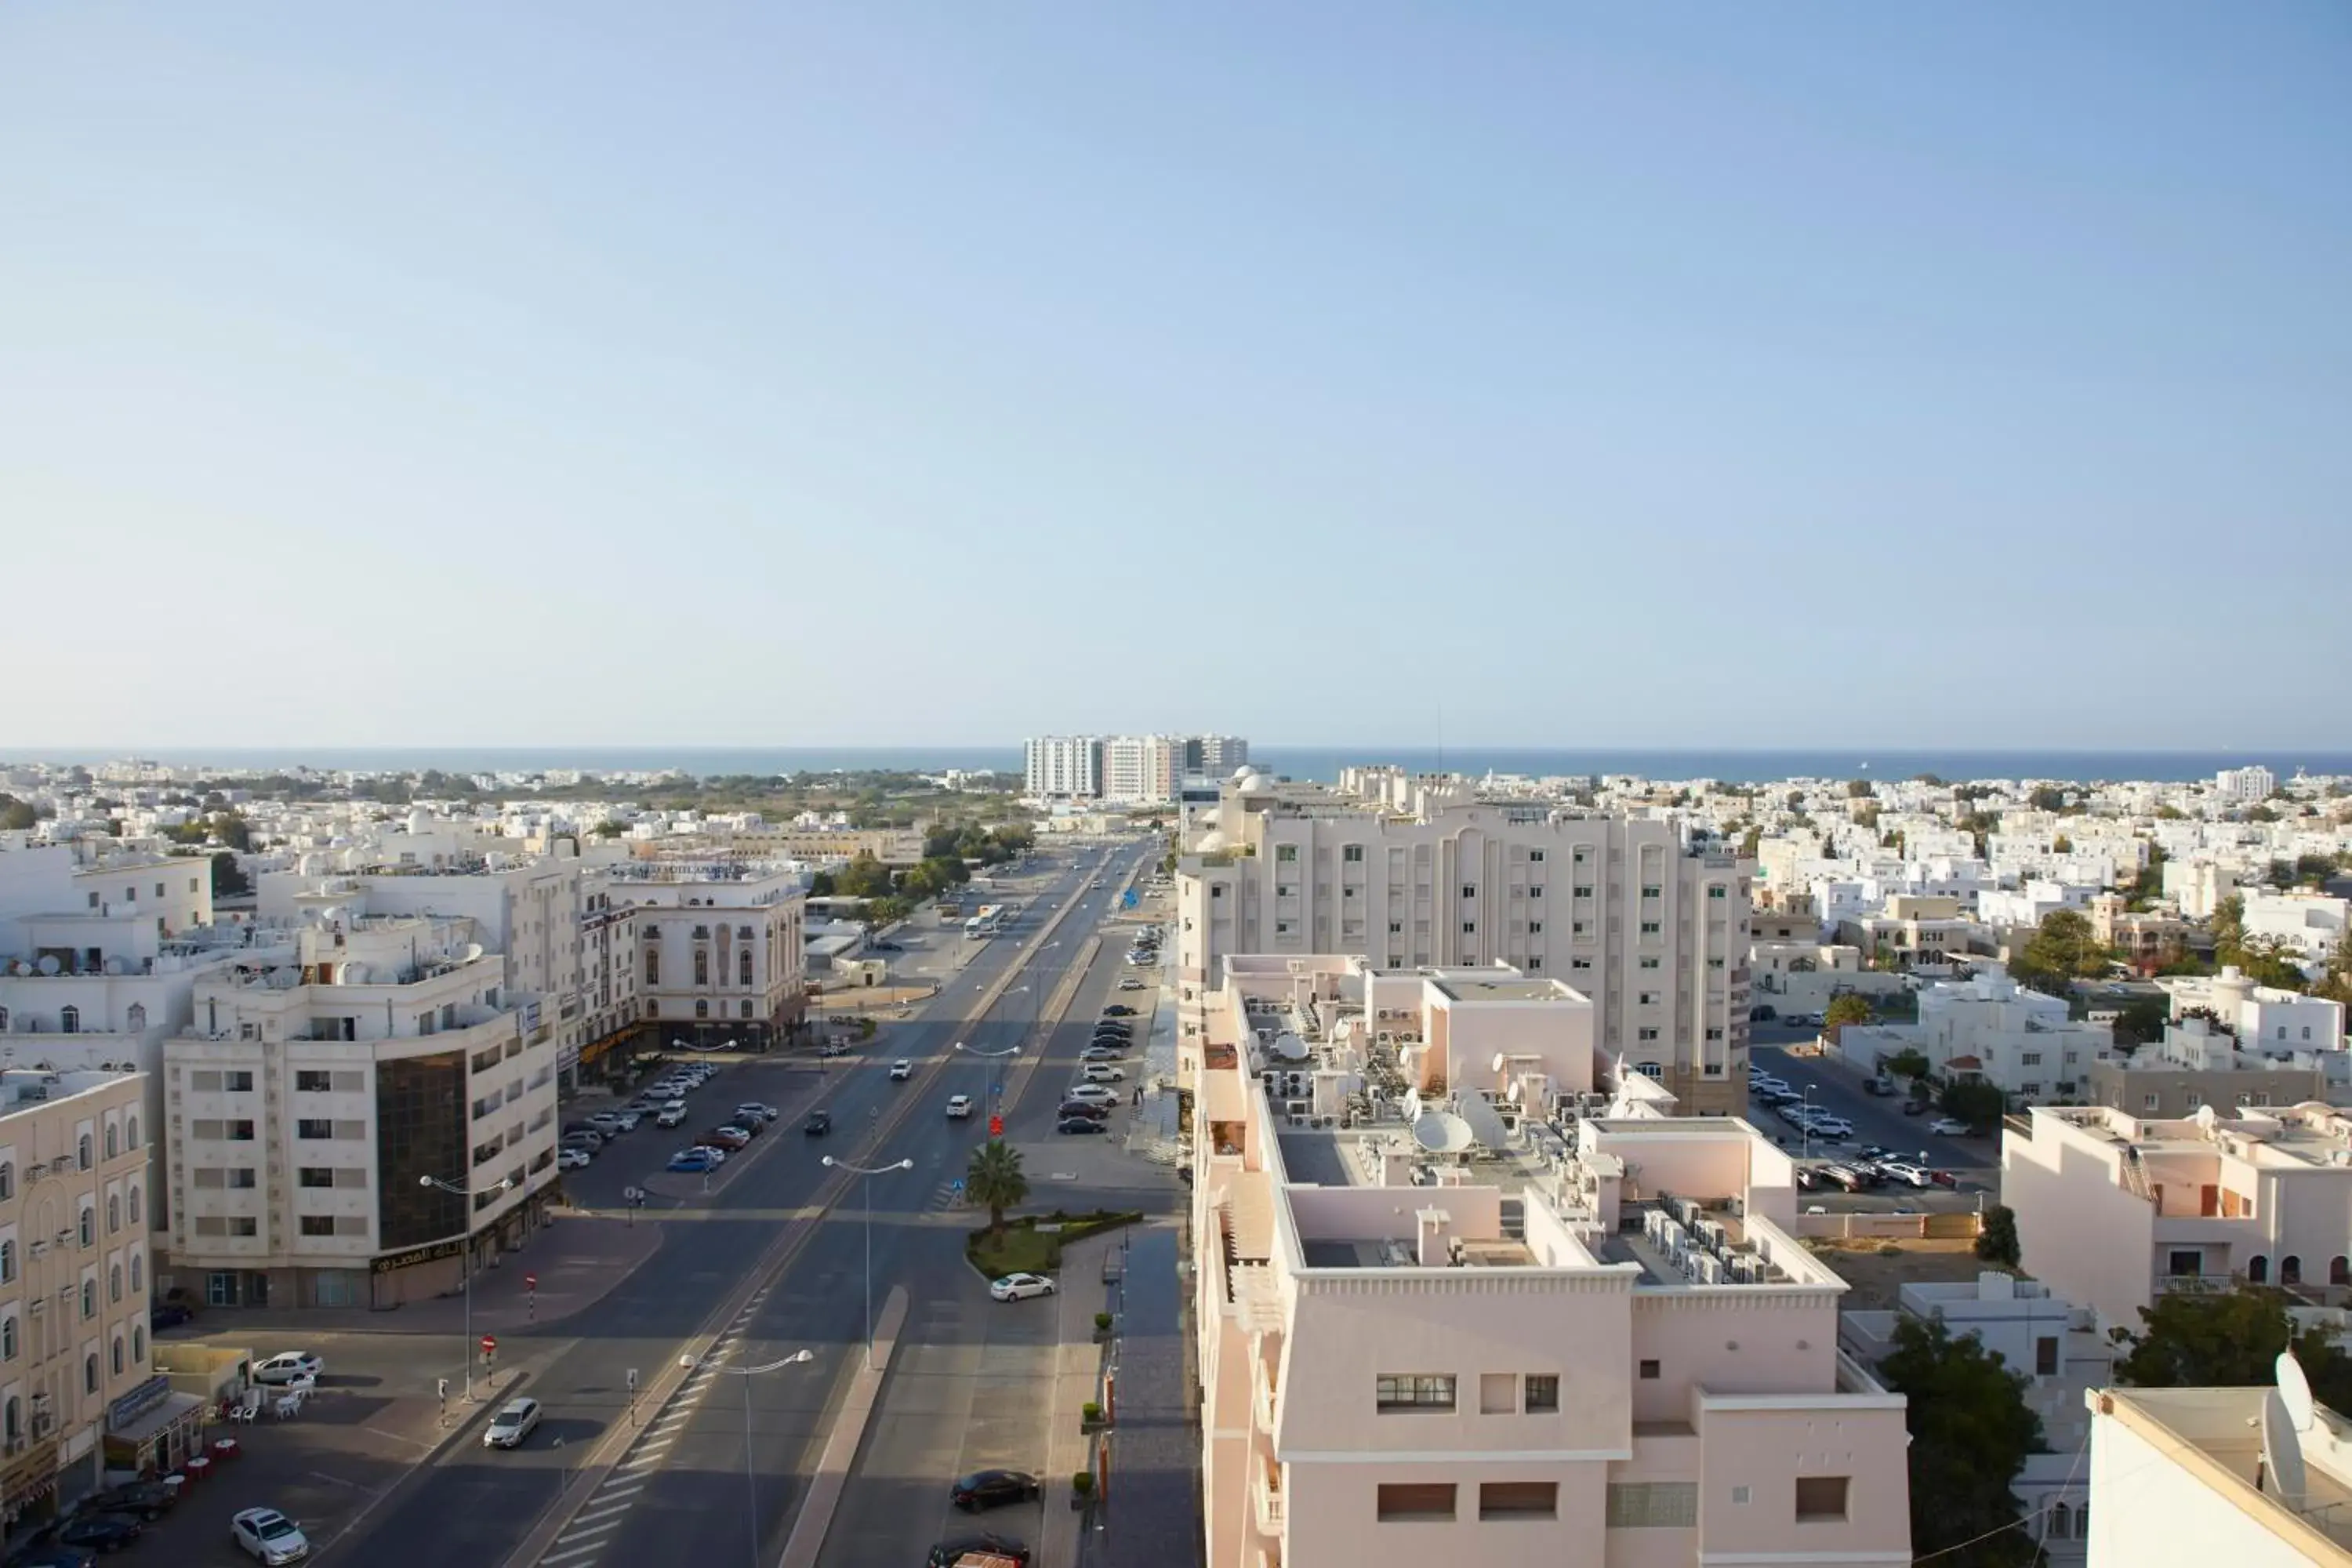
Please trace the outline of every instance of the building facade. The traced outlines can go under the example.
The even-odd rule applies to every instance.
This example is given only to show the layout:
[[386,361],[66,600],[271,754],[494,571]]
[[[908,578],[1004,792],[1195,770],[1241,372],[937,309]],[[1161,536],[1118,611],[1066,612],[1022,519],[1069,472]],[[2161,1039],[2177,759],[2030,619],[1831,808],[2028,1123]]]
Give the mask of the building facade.
[[662,1044],[731,1042],[745,1049],[764,1050],[781,1044],[800,1026],[805,1011],[805,891],[801,871],[786,863],[722,858],[632,858],[606,868],[612,907],[634,911],[637,946],[637,992],[646,1037]]
[[1096,798],[1101,794],[1101,741],[1093,736],[1047,736],[1032,738],[1024,742],[1024,794],[1033,798]]
[[1160,735],[1116,736],[1102,742],[1101,796],[1110,802],[1135,805],[1160,805],[1173,800],[1180,772],[1177,762],[1182,744]]

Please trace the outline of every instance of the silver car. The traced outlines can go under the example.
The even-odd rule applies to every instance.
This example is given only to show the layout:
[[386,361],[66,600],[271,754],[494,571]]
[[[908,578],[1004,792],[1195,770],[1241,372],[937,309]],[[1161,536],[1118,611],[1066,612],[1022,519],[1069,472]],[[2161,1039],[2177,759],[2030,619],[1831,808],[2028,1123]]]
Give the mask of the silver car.
[[541,1407],[537,1400],[528,1397],[517,1397],[510,1400],[497,1412],[483,1435],[484,1447],[511,1449],[519,1446],[541,1422]]

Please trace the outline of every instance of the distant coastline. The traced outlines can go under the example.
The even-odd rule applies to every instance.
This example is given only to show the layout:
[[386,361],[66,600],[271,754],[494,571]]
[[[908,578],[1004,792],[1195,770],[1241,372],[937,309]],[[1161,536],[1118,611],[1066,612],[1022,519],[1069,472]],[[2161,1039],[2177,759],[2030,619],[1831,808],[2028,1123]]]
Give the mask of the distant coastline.
[[[2254,747],[2241,751],[1936,751],[1551,748],[1296,747],[1253,746],[1252,760],[1269,773],[1328,783],[1348,764],[1392,763],[1413,771],[1561,776],[1633,774],[1657,780],[1759,783],[1788,778],[1907,778],[1927,773],[1948,779],[2031,779],[2072,782],[2182,782],[2210,777],[2220,770],[2258,763],[2287,780],[2298,771],[2322,775],[2352,775],[2352,752]],[[857,770],[1019,772],[1023,760],[1018,747],[645,747],[586,746],[535,748],[424,747],[366,749],[323,747],[114,749],[100,753],[58,749],[0,750],[0,767],[14,763],[95,764],[135,756],[171,764],[242,771],[422,772],[512,773],[565,770],[607,774],[681,770],[701,776]]]

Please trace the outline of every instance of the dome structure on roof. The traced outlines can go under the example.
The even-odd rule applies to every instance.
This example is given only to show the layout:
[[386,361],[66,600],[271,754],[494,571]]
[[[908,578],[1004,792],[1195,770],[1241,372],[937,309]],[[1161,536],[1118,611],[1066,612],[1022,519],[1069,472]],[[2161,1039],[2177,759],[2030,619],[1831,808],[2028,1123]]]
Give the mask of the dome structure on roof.
[[1195,846],[1195,852],[1204,855],[1221,853],[1229,847],[1229,840],[1222,829],[1212,828],[1200,837]]
[[1263,774],[1253,773],[1240,780],[1237,786],[1239,793],[1248,795],[1271,794],[1274,788],[1273,781]]

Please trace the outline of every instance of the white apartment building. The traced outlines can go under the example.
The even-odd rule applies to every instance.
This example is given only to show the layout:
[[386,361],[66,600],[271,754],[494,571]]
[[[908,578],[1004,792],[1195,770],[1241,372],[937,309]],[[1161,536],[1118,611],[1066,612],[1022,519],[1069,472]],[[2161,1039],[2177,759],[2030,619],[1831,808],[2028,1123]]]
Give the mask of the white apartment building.
[[1024,741],[1024,794],[1031,798],[1096,798],[1102,794],[1102,742],[1093,736],[1044,736]]
[[568,1059],[559,1054],[559,1073],[574,1088],[583,1073],[604,1075],[614,1064],[625,1064],[631,1043],[640,1034],[642,1011],[637,982],[642,966],[636,908],[614,900],[611,887],[600,879],[584,889],[580,929],[582,1044]]
[[802,871],[791,864],[739,858],[632,857],[604,867],[604,888],[614,909],[633,911],[637,942],[637,992],[646,1034],[656,1041],[735,1042],[740,1048],[764,1050],[780,1044],[800,1026],[806,1009],[805,891]]
[[2247,890],[2242,895],[2242,925],[2247,939],[2276,938],[2307,963],[2323,963],[2344,938],[2352,900],[2316,893]]
[[2210,920],[2221,901],[2237,891],[2242,882],[2237,870],[2221,866],[2210,858],[2167,859],[2161,869],[2163,897],[2176,904],[2183,916],[2194,920]]
[[2207,1106],[2187,1119],[2157,1121],[2109,1107],[2032,1107],[2004,1132],[2001,1198],[2015,1213],[2024,1268],[2060,1294],[2098,1313],[2101,1327],[2139,1328],[2138,1311],[2163,1292],[2225,1288],[2233,1278],[2274,1284],[2336,1306],[2352,1298],[2352,1113],[2320,1103],[2229,1112]]
[[[2141,1568],[2152,1564],[2230,1564],[2233,1568],[2352,1568],[2352,1421],[2306,1397],[2296,1410],[2274,1386],[2098,1389],[2084,1395],[2091,1417],[2088,1568]],[[2279,1464],[2291,1465],[2300,1495],[2287,1494]],[[2273,1431],[2294,1457],[2271,1453]]]
[[2297,1048],[2342,1050],[2345,1046],[2345,1009],[2341,1003],[2293,991],[2256,984],[2234,966],[2224,966],[2217,975],[2169,977],[2156,982],[2169,996],[2169,1016],[2176,1020],[2199,1008],[2209,1011],[2251,1051],[2282,1051]]
[[193,1429],[194,1402],[134,1398],[152,1381],[148,1337],[150,1279],[147,1089],[142,1074],[101,1071],[44,1072],[14,1068],[0,1074],[0,1528],[12,1528],[97,1485],[110,1447],[162,1444],[171,1459],[184,1457]]
[[2221,771],[2215,775],[2214,787],[2216,794],[2226,801],[2243,804],[2257,803],[2268,798],[2277,788],[2275,774],[2270,770],[2258,764]]
[[[1578,1056],[1591,1073],[1592,1007],[1564,984],[1480,971],[1385,977],[1330,956],[1238,955],[1208,1008],[1193,1154],[1194,1308],[1209,1568],[1357,1568],[1371,1563],[1818,1563],[1890,1568],[1910,1563],[1904,1404],[1836,1344],[1843,1281],[1797,1240],[1794,1163],[1741,1121],[1660,1114],[1665,1095],[1639,1076],[1622,1114],[1577,1121],[1572,1147],[1530,1074],[1560,1082]],[[1402,1010],[1468,1081],[1425,1098],[1376,1037]]]
[[1850,1031],[1839,1043],[1865,1070],[1875,1070],[1877,1056],[1917,1049],[1938,1078],[1987,1082],[2023,1100],[2071,1099],[2080,1093],[2089,1068],[2113,1050],[2113,1030],[2106,1025],[2070,1020],[2064,1000],[2026,989],[1998,970],[1987,970],[1965,981],[1934,983],[1917,990],[1917,1021]]
[[2184,1119],[2209,1106],[2225,1114],[2319,1100],[2352,1104],[2352,1056],[2340,1048],[2248,1042],[2202,1016],[2173,1018],[2162,1039],[2092,1064],[2085,1079],[2085,1100],[2151,1121]]
[[1599,1047],[1659,1079],[1691,1112],[1735,1114],[1744,1110],[1748,1018],[1748,868],[1729,854],[1685,847],[1674,824],[1528,808],[1454,805],[1414,820],[1338,806],[1312,809],[1284,804],[1262,774],[1227,784],[1210,827],[1193,837],[1175,878],[1180,1046],[1198,1037],[1219,962],[1231,953],[1363,953],[1374,967],[1395,970],[1502,964],[1534,978],[1559,978],[1593,1002]]
[[332,912],[198,982],[191,1029],[165,1044],[166,1136],[171,1208],[166,1279],[213,1306],[382,1307],[444,1293],[541,1225],[556,1175],[556,1052],[542,998],[510,987],[503,957],[487,951],[471,919]]
[[1163,735],[1115,736],[1101,742],[1101,795],[1108,801],[1137,805],[1160,805],[1174,799],[1181,744]]

